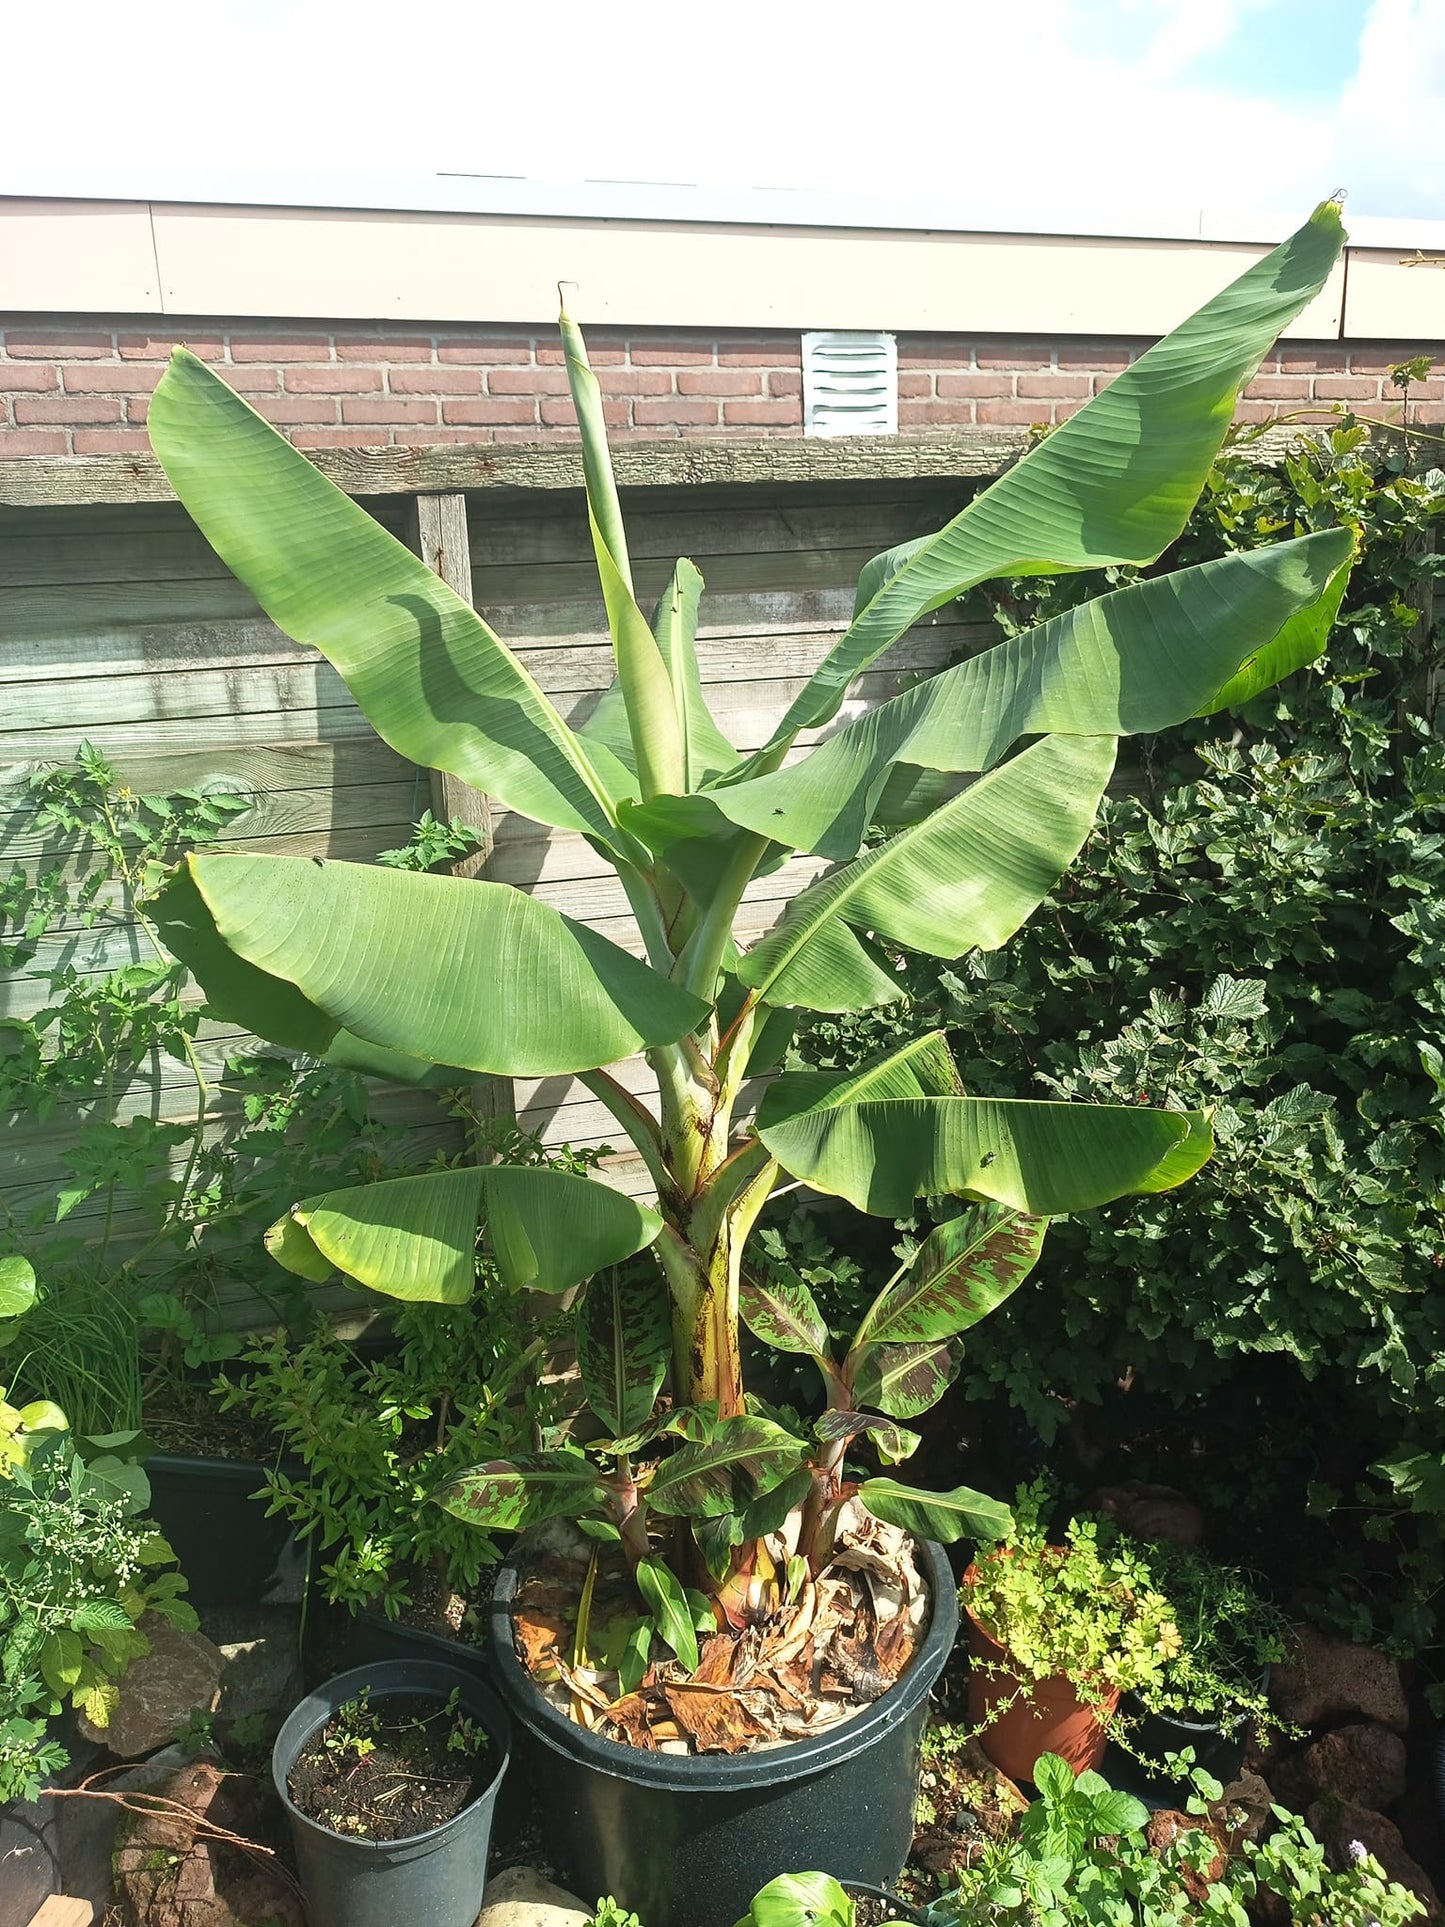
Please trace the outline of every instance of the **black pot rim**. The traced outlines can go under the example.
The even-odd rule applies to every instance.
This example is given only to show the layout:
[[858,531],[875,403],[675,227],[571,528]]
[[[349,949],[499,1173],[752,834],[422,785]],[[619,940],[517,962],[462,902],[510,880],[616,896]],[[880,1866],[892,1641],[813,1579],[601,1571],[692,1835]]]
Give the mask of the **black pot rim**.
[[[1190,1733],[1232,1735],[1251,1715],[1249,1709],[1237,1704],[1221,1709],[1212,1716],[1192,1719],[1166,1709],[1150,1707],[1138,1691],[1130,1691],[1123,1696],[1124,1702],[1134,1708],[1142,1718],[1156,1720]],[[1268,1691],[1272,1669],[1265,1664],[1258,1682],[1261,1693]]]
[[511,1607],[520,1576],[514,1555],[499,1568],[490,1613],[490,1641],[496,1685],[514,1714],[539,1742],[563,1756],[613,1778],[683,1793],[736,1791],[789,1782],[819,1772],[864,1750],[905,1721],[931,1690],[953,1646],[958,1624],[957,1591],[944,1549],[934,1542],[914,1541],[931,1594],[930,1624],[905,1673],[880,1699],[816,1737],[742,1754],[673,1755],[634,1748],[587,1731],[557,1710],[540,1691],[516,1653]]
[[[302,1700],[287,1717],[273,1745],[271,1762],[272,1782],[290,1821],[330,1841],[342,1841],[359,1853],[393,1857],[422,1843],[441,1844],[450,1831],[459,1829],[477,1805],[494,1795],[511,1760],[511,1736],[490,1717],[482,1717],[490,1742],[501,1754],[494,1775],[457,1814],[436,1828],[382,1842],[337,1832],[297,1808],[287,1786],[289,1771],[309,1738],[335,1714],[338,1694],[350,1699],[365,1686],[381,1693],[409,1693],[446,1700],[454,1686],[468,1691],[486,1683],[439,1660],[396,1660],[364,1665],[331,1677]],[[432,1676],[418,1680],[418,1672]]]

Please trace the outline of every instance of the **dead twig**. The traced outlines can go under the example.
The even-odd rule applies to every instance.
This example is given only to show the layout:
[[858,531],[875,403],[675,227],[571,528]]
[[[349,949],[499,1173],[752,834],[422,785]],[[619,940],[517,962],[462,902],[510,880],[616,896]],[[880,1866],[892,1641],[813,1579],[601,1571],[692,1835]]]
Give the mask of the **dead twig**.
[[[95,1786],[92,1782],[107,1774],[129,1770],[129,1762],[99,1769],[76,1788],[45,1787],[40,1791],[43,1798],[87,1798],[108,1801],[139,1817],[155,1817],[181,1821],[191,1828],[193,1842],[202,1839],[234,1847],[277,1873],[298,1897],[302,1897],[302,1890],[275,1850],[218,1825],[184,1804],[162,1795],[135,1789],[116,1791]],[[222,1778],[251,1778],[255,1776],[219,1769]]]

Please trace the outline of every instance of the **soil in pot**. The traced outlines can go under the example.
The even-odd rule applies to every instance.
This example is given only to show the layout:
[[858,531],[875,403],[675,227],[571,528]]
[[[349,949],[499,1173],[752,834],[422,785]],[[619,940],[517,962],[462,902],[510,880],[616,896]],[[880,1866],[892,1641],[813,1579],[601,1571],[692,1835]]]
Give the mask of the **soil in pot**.
[[495,1774],[487,1733],[457,1705],[455,1693],[446,1703],[418,1695],[397,1694],[373,1697],[365,1691],[345,1705],[310,1738],[289,1771],[286,1790],[301,1813],[334,1832],[379,1842],[407,1839],[439,1828],[463,1810]]
[[923,1923],[925,1916],[907,1902],[885,1890],[857,1883],[842,1882],[854,1906],[854,1927],[884,1927],[894,1922]]

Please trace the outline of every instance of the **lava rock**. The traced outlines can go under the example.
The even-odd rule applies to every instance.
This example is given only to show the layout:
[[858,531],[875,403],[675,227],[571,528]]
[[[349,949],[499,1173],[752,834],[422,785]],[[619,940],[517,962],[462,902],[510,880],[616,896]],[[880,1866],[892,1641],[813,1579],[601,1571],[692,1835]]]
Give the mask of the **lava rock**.
[[1306,1624],[1296,1628],[1291,1658],[1273,1668],[1269,1695],[1276,1712],[1285,1721],[1309,1729],[1352,1720],[1373,1721],[1403,1735],[1409,1724],[1408,1706],[1397,1663],[1373,1649],[1334,1638]]
[[1223,1789],[1220,1799],[1212,1804],[1211,1812],[1227,1832],[1232,1846],[1244,1840],[1259,1841],[1272,1825],[1274,1797],[1270,1787],[1258,1773],[1246,1770]]
[[1330,1859],[1337,1868],[1343,1868],[1358,1856],[1354,1850],[1361,1847],[1379,1862],[1387,1877],[1415,1893],[1427,1907],[1426,1919],[1435,1923],[1445,1918],[1436,1889],[1426,1873],[1409,1854],[1399,1829],[1385,1815],[1364,1806],[1326,1797],[1310,1807],[1305,1818],[1325,1847]]
[[159,1615],[147,1614],[138,1625],[152,1645],[149,1653],[132,1661],[118,1683],[119,1701],[106,1727],[98,1728],[82,1715],[77,1722],[81,1734],[124,1758],[135,1758],[153,1752],[177,1738],[186,1728],[192,1712],[213,1713],[217,1703],[223,1661],[219,1650],[202,1633],[177,1628]]
[[[1355,1722],[1319,1736],[1291,1763],[1292,1773],[1297,1774],[1306,1799],[1332,1797],[1350,1805],[1378,1811],[1392,1806],[1404,1796],[1406,1785],[1406,1750],[1403,1740],[1389,1728],[1372,1722]],[[1303,1804],[1300,1793],[1291,1787],[1288,1794]]]
[[1222,1878],[1229,1861],[1228,1843],[1221,1830],[1214,1822],[1197,1818],[1175,1810],[1161,1809],[1151,1814],[1145,1830],[1145,1840],[1155,1856],[1163,1857],[1174,1849],[1181,1836],[1187,1834],[1202,1834],[1213,1850],[1206,1862],[1202,1853],[1191,1852],[1187,1859],[1179,1858],[1176,1863],[1186,1891],[1197,1904],[1206,1898],[1210,1886]]
[[1134,1481],[1097,1489],[1086,1503],[1087,1509],[1109,1514],[1124,1532],[1149,1543],[1167,1541],[1190,1547],[1201,1545],[1204,1535],[1204,1516],[1199,1506],[1173,1487]]

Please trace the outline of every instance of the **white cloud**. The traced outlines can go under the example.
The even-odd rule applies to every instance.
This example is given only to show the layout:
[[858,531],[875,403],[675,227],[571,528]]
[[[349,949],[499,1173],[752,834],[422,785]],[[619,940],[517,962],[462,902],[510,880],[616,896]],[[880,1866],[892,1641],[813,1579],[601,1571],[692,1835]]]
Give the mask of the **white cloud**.
[[1373,0],[1360,40],[1358,69],[1344,92],[1334,122],[1331,158],[1342,184],[1348,185],[1350,210],[1372,214],[1412,214],[1445,220],[1445,162],[1442,158],[1442,133],[1445,129],[1445,0]]
[[184,192],[187,180],[306,174],[425,177],[447,171],[809,188],[945,203],[958,217],[1069,225],[1242,210],[1288,220],[1346,178],[1372,211],[1424,211],[1437,145],[1430,116],[1445,122],[1445,0],[1376,0],[1346,109],[1256,100],[1188,84],[1190,62],[1226,47],[1271,0],[903,0],[884,11],[858,0],[731,0],[723,10],[635,0],[620,17],[578,0],[527,8],[509,0],[439,0],[415,13],[384,0],[221,0],[177,17],[137,45],[137,16],[105,0],[72,0],[65,13],[66,79],[56,80],[54,22],[41,8],[19,9],[7,24],[8,109],[0,126],[0,187],[107,185]]

